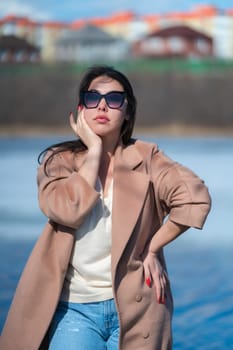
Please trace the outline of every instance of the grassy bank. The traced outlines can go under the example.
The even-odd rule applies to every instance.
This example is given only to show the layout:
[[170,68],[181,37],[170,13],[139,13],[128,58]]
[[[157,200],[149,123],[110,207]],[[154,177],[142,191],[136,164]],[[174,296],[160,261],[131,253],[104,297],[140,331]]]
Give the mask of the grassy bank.
[[[233,62],[210,60],[197,61],[177,60],[136,60],[129,62],[117,62],[115,67],[126,73],[132,84],[138,101],[137,118],[137,127],[146,129],[175,134],[188,133],[192,134],[195,130],[207,133],[211,132],[230,133],[233,127],[233,106],[232,102],[233,80]],[[0,114],[0,127],[4,133],[21,133],[21,130],[38,129],[42,128],[54,130],[55,129],[62,130],[67,127],[69,111],[76,111],[78,86],[83,72],[90,64],[80,65],[76,64],[62,65],[44,65],[40,64],[32,65],[11,65],[0,65],[0,91],[1,95]]]
[[[112,65],[118,69],[127,72],[145,72],[160,73],[173,72],[182,73],[205,74],[220,72],[233,71],[233,60],[207,59],[202,60],[198,59],[189,60],[185,59],[133,59],[128,61],[116,62],[106,62],[106,64]],[[0,64],[0,76],[5,76],[20,75],[18,76],[47,74],[52,75],[78,75],[91,65],[91,63],[79,63],[61,64],[57,63],[51,64],[44,64],[40,63],[38,64]],[[99,63],[103,65],[103,62]]]

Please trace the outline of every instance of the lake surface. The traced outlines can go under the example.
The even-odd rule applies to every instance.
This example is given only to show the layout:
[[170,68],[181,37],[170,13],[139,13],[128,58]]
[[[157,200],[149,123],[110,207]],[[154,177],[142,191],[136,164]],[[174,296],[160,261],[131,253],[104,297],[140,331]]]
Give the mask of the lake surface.
[[[173,322],[174,338],[174,350],[214,349],[218,350],[233,349],[233,232],[231,216],[233,216],[233,138],[191,138],[149,137],[139,135],[142,139],[152,142],[156,142],[170,157],[189,167],[205,180],[212,197],[212,210],[202,231],[191,229],[164,249],[174,296],[175,310]],[[18,279],[29,254],[46,221],[39,209],[37,201],[37,188],[36,184],[37,158],[39,152],[52,143],[64,140],[64,137],[29,138],[0,138],[0,158],[1,162],[0,173],[0,259],[0,330],[3,325]]]

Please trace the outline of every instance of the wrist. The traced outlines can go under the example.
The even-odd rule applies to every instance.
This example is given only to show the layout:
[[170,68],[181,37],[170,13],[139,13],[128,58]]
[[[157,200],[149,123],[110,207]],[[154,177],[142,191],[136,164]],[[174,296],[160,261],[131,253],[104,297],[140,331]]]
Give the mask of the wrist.
[[101,142],[98,144],[96,144],[88,148],[88,155],[92,156],[93,157],[100,157],[102,153],[102,146]]
[[156,257],[159,255],[158,251],[151,250],[149,249],[148,253]]

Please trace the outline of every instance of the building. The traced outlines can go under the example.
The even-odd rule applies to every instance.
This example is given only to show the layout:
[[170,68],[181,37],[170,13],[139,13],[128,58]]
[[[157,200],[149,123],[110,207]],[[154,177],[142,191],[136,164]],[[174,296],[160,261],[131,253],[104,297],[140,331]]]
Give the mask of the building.
[[35,46],[27,42],[25,39],[19,38],[13,35],[5,35],[0,37],[0,62],[8,63],[17,62],[23,63],[26,62],[36,62],[40,61],[40,49]]
[[25,39],[29,43],[39,48],[40,50],[40,56],[42,61],[51,62],[56,60],[54,48],[55,48],[55,43],[60,37],[69,25],[59,22],[52,21],[52,22],[47,21],[43,23],[37,22],[31,20],[26,17],[20,17],[12,15],[13,16],[7,16],[0,21],[0,35],[12,35],[19,38]]
[[[40,57],[43,62],[94,60],[96,57],[116,60],[127,57],[131,51],[137,56],[160,57],[171,57],[175,56],[188,57],[208,57],[212,55],[217,58],[226,59],[233,59],[233,9],[221,10],[212,5],[200,4],[193,7],[188,11],[160,13],[147,15],[137,15],[131,11],[116,12],[111,15],[97,18],[79,19],[70,23],[52,21],[38,22],[25,17],[20,17],[12,15],[0,19],[0,35],[12,35],[25,40],[30,44],[40,49]],[[183,32],[174,33],[175,28],[183,28]],[[134,50],[129,50],[130,45]]]
[[220,14],[214,18],[213,22],[213,26],[214,48],[214,55],[219,58],[226,59],[233,59],[233,11],[232,9],[232,14],[231,16],[229,11],[229,15],[224,15]]
[[134,56],[145,57],[161,58],[168,57],[175,57],[194,58],[209,57],[213,56],[213,39],[209,36],[205,34],[186,26],[174,26],[155,31],[149,34],[142,39],[136,42],[133,47]]
[[69,25],[64,23],[51,21],[50,22],[46,21],[48,22],[44,22],[41,26],[41,36],[42,48],[41,52],[42,60],[45,62],[53,62],[57,61],[57,53],[56,46],[58,41],[64,36],[68,33],[70,32]]
[[115,37],[104,31],[99,28],[92,25],[87,25],[74,32],[68,32],[61,38],[56,42],[56,60],[62,62],[72,62],[95,61],[109,61],[120,60],[128,57],[129,50],[129,44],[124,40],[120,38]]
[[11,15],[13,16],[7,16],[0,20],[0,35],[13,35],[15,36],[26,40],[33,45],[40,47],[42,46],[41,35],[41,24],[37,22],[31,20],[26,17],[21,17],[15,16]]

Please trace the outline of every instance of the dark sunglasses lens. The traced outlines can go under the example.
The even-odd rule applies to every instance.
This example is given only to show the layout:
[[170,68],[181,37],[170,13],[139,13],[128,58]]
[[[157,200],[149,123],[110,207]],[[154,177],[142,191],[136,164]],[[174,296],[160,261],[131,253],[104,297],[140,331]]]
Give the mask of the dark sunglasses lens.
[[122,105],[124,101],[125,96],[124,95],[124,94],[116,92],[113,92],[106,95],[106,101],[109,107],[115,109],[120,108]]
[[100,100],[100,95],[98,93],[94,92],[85,92],[84,95],[84,105],[88,108],[96,108]]

